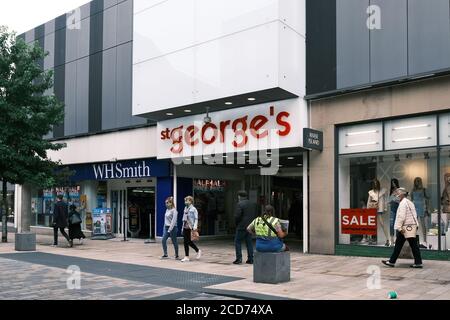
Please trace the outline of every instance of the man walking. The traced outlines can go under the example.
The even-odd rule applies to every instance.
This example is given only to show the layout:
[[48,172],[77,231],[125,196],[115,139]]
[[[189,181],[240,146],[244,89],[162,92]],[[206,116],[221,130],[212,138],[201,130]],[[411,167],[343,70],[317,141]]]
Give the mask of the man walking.
[[54,238],[54,242],[53,246],[58,246],[58,228],[63,236],[66,238],[69,243],[69,247],[73,247],[73,242],[66,233],[64,229],[68,226],[68,204],[63,201],[63,195],[57,195],[57,201],[54,206],[53,218]]
[[383,260],[382,263],[390,267],[394,267],[404,245],[405,241],[408,241],[414,257],[415,263],[409,267],[414,268],[422,268],[422,260],[418,242],[415,233],[406,230],[416,230],[419,226],[416,210],[413,202],[407,199],[407,191],[403,188],[398,188],[394,193],[395,197],[399,200],[399,206],[398,208],[394,227],[397,233],[394,251],[390,259],[388,260]]
[[246,191],[238,191],[238,202],[235,213],[236,231],[235,239],[236,259],[233,263],[236,264],[242,264],[242,249],[241,244],[242,240],[246,241],[247,250],[248,258],[246,262],[248,264],[253,264],[253,249],[252,236],[247,230],[248,225],[255,219],[257,212],[257,204],[250,201]]

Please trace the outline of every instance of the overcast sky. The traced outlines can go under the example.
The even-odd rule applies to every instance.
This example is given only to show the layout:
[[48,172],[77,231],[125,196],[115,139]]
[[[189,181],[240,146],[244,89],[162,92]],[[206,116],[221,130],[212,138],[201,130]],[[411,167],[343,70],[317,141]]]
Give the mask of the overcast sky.
[[4,25],[8,26],[10,30],[14,30],[19,34],[29,30],[41,24],[53,19],[86,3],[90,2],[90,0],[0,0],[0,25]]

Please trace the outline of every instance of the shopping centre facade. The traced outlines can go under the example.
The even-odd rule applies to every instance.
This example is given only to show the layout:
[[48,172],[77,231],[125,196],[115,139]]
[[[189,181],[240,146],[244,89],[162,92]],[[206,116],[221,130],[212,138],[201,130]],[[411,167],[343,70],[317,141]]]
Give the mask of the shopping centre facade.
[[[391,179],[396,179],[416,197],[417,207],[424,203],[422,241],[425,258],[448,259],[447,244],[446,173],[450,173],[450,117],[448,93],[450,62],[450,3],[440,0],[425,6],[418,0],[391,1],[265,0],[228,1],[216,0],[129,0],[95,1],[21,35],[28,43],[37,42],[50,53],[41,63],[43,69],[55,71],[54,93],[65,105],[65,121],[45,138],[66,143],[67,147],[49,156],[75,172],[68,185],[48,190],[32,190],[33,231],[50,232],[52,203],[59,192],[83,210],[83,228],[97,233],[96,213],[101,209],[107,212],[105,232],[139,238],[161,237],[164,220],[164,198],[174,196],[180,212],[186,195],[193,195],[198,211],[202,236],[226,236],[234,233],[233,213],[239,189],[247,190],[250,198],[261,205],[273,204],[279,217],[290,221],[291,233],[302,240],[305,252],[329,254],[384,255],[392,249],[385,246],[390,237],[391,204],[389,200]],[[368,193],[375,178],[380,182],[387,203],[378,215],[367,209]],[[421,188],[414,187],[415,178],[421,178]],[[16,196],[16,211],[20,210],[21,198]],[[16,195],[23,191],[17,185]]]

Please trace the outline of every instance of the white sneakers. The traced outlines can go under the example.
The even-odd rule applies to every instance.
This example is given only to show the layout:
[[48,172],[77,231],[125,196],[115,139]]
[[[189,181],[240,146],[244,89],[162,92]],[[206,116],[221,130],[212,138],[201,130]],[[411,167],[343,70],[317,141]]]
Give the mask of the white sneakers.
[[[200,259],[202,255],[202,251],[200,249],[197,253],[196,258],[198,260]],[[180,261],[183,262],[188,262],[190,261],[189,257],[185,257]]]

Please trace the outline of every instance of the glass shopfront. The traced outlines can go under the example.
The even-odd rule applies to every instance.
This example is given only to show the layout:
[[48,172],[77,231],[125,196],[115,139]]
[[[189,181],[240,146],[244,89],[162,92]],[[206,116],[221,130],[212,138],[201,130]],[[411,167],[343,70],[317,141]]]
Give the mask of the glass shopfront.
[[339,244],[386,247],[393,246],[395,241],[395,233],[394,226],[398,204],[392,193],[397,187],[403,187],[409,192],[408,197],[415,205],[420,227],[418,232],[420,248],[424,250],[447,250],[450,237],[448,218],[450,214],[450,153],[449,141],[450,133],[450,114],[443,114],[409,118],[358,125],[344,126],[339,128],[338,184],[339,204],[337,219],[339,230]]

